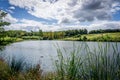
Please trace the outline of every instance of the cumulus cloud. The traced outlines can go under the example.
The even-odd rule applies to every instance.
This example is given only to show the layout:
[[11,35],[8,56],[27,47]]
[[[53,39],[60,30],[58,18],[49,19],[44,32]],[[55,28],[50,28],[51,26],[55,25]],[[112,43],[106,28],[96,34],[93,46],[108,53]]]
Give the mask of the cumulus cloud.
[[[9,25],[11,26],[6,26],[6,29],[21,30],[25,30],[29,31],[34,30],[32,31],[37,31],[40,29],[42,29],[44,31],[56,31],[61,30],[76,29],[80,29],[85,28],[89,30],[98,29],[120,29],[120,21],[111,21],[112,17],[112,14],[117,13],[115,12],[120,11],[120,0],[9,0],[9,2],[11,5],[18,6],[18,7],[26,9],[28,13],[36,17],[40,18],[49,19],[49,20],[53,19],[58,21],[58,23],[50,25],[46,24],[42,22],[31,20],[23,19],[18,21],[18,20],[14,18],[10,15],[8,15],[8,19],[5,19],[12,22],[13,24]],[[83,22],[91,22],[91,24],[87,25],[81,25],[79,24]],[[16,8],[11,7],[12,10]],[[73,25],[66,25],[68,24],[75,24]]]
[[18,22],[18,20],[10,15],[11,14],[7,14],[7,15],[4,19],[4,21],[11,22],[9,23],[14,23]]
[[88,26],[87,27],[88,30],[92,30],[103,29],[120,29],[120,21],[108,21],[110,22],[106,21],[102,21],[95,23]]
[[5,26],[5,29],[8,30],[20,30],[31,31],[31,30],[35,31],[39,31],[39,29],[42,29],[44,31],[53,31],[57,30],[58,26],[56,27],[55,25],[53,28],[53,25],[46,25],[38,21],[31,20],[25,19],[21,19],[23,20],[19,20],[19,23],[15,23],[10,25],[11,26]]
[[[93,24],[87,25],[46,25],[38,21],[23,19],[18,22],[20,23],[16,23],[9,25],[11,26],[6,26],[5,29],[8,30],[19,30],[32,31],[30,30],[35,31],[39,31],[39,29],[42,29],[44,31],[59,31],[73,29],[84,29],[85,28],[89,30],[90,32],[90,30],[105,29],[120,29],[120,21],[116,22],[117,21],[111,21],[107,22],[109,21],[104,21],[94,22]],[[100,23],[102,24],[99,24]]]
[[120,4],[120,0],[9,0],[9,3],[13,5],[18,6],[21,8],[25,8],[28,12],[29,13],[33,15],[34,16],[41,18],[50,19],[54,19],[58,20],[59,23],[67,23],[71,21],[77,21],[81,22],[86,21],[94,21],[95,19],[102,20],[110,20],[112,16],[112,12],[117,10],[119,9],[118,7]]

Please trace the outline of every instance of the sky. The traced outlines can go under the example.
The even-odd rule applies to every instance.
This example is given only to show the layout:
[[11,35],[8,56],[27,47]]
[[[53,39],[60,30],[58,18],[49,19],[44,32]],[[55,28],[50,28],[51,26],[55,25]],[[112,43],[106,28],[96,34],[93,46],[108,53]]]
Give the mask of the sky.
[[120,29],[120,0],[0,0],[0,9],[5,11],[8,13],[4,20],[9,22],[12,24],[10,25],[5,27],[6,30],[14,30],[37,31],[40,29],[41,29],[44,31],[58,31],[72,29],[81,29],[85,28],[89,30],[104,29]]

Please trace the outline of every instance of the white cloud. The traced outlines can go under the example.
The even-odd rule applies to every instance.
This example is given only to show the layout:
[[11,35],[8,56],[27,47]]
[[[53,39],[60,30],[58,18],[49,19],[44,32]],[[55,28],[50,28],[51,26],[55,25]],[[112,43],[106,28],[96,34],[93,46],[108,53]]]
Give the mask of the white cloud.
[[[40,29],[44,30],[45,31],[52,31],[61,30],[76,29],[87,28],[88,30],[99,29],[115,29],[119,28],[120,30],[120,21],[111,21],[110,19],[112,18],[112,14],[115,13],[120,10],[120,0],[9,0],[9,2],[11,5],[18,6],[18,7],[26,9],[28,12],[30,14],[39,18],[50,19],[54,19],[58,21],[58,23],[50,25],[46,24],[42,22],[31,20],[24,19],[17,21],[17,19],[10,17],[10,14],[9,17],[12,20],[6,19],[12,22],[18,22],[20,23],[16,23],[9,25],[11,26],[5,27],[8,29],[21,30],[25,30],[29,31],[32,30],[37,31]],[[91,22],[91,24],[87,25],[81,25],[79,24],[83,22]],[[74,25],[68,25],[65,23],[72,24],[76,24]]]
[[6,9],[6,11],[10,13],[15,13],[10,9]]
[[[37,21],[31,20],[23,19],[18,22],[20,23],[16,23],[9,25],[11,26],[6,26],[6,28],[5,26],[6,30],[22,30],[29,31],[33,30],[34,31],[39,31],[37,30],[42,29],[44,31],[59,31],[63,30],[76,29],[81,29],[85,28],[89,30],[90,32],[90,30],[105,29],[120,29],[120,21],[98,21],[100,22],[97,21],[89,25],[47,25]],[[102,24],[99,24],[100,23]]]
[[92,30],[103,29],[120,29],[120,21],[102,21],[94,23],[87,27],[88,30]]
[[5,29],[8,30],[22,30],[29,31],[33,30],[34,31],[39,31],[37,30],[42,29],[44,31],[56,30],[57,27],[56,26],[52,27],[51,25],[44,25],[43,23],[36,21],[32,20],[22,19],[23,20],[19,20],[19,23],[15,23],[10,25],[11,26],[6,26]]
[[14,10],[15,8],[16,7],[13,6],[9,7],[9,9]]
[[7,9],[5,10],[10,13],[15,13],[12,11],[16,8],[13,6],[11,6]]
[[97,21],[94,22],[89,25],[72,25],[66,26],[62,25],[64,26],[59,28],[61,30],[77,29],[84,29],[84,28],[88,30],[88,31],[92,30],[105,29],[120,29],[120,21],[98,21],[96,22]]
[[9,23],[14,23],[18,22],[18,20],[10,15],[11,14],[7,14],[7,15],[4,19],[4,21],[11,22]]
[[80,21],[78,22],[89,21],[94,21],[95,19],[102,20],[110,20],[112,16],[112,11],[115,10],[116,12],[116,6],[118,6],[120,2],[119,0],[9,0],[9,3],[13,5],[18,6],[21,8],[25,8],[28,12],[28,13],[32,14],[32,15],[40,18],[51,19],[53,18],[54,19],[58,20],[59,23],[66,23],[71,22],[74,21],[72,22]]

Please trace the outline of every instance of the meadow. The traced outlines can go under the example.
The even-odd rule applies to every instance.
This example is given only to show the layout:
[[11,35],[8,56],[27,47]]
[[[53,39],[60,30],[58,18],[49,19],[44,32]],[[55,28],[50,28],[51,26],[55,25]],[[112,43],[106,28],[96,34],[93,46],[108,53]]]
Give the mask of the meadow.
[[0,45],[5,45],[15,42],[23,41],[23,39],[21,38],[17,38],[9,37],[5,37],[2,39],[0,39]]
[[116,32],[114,33],[107,33],[93,34],[89,34],[81,35],[80,37],[78,36],[68,37],[63,39],[63,40],[67,40],[80,41],[104,41],[102,42],[106,41],[109,42],[107,41],[112,42],[120,42],[120,38],[119,34],[120,36],[120,32]]
[[[53,40],[58,40],[73,41],[89,41],[104,42],[120,42],[120,35],[119,37],[120,33],[120,32],[116,32],[112,33],[105,33],[93,34],[89,34],[77,35],[70,37],[71,36],[67,37],[62,38],[64,37],[56,39],[50,39]],[[3,42],[1,38],[1,42],[2,44],[0,45],[5,45],[10,43],[17,42],[25,40],[50,40],[48,39],[44,39],[43,37],[37,36],[24,36],[20,37],[4,37],[4,38]]]

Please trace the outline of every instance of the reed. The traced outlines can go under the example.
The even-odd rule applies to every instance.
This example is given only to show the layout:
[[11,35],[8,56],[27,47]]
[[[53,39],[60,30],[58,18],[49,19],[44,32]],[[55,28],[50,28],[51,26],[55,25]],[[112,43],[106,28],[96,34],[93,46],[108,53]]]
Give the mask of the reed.
[[[59,80],[119,80],[120,78],[120,54],[117,44],[116,45],[110,44],[109,43],[105,45],[101,44],[98,44],[97,48],[95,47],[92,49],[86,44],[80,46],[82,47],[77,49],[79,51],[74,50],[70,54],[72,55],[65,57],[64,58],[63,52],[59,49],[57,50],[58,54],[58,60],[59,58],[58,62],[55,62],[56,66],[57,76],[56,78]],[[83,50],[84,47],[84,51],[82,51],[80,50]],[[80,54],[84,54],[85,55],[80,55]],[[79,50],[81,51],[80,53]],[[111,46],[113,47],[110,47]]]

